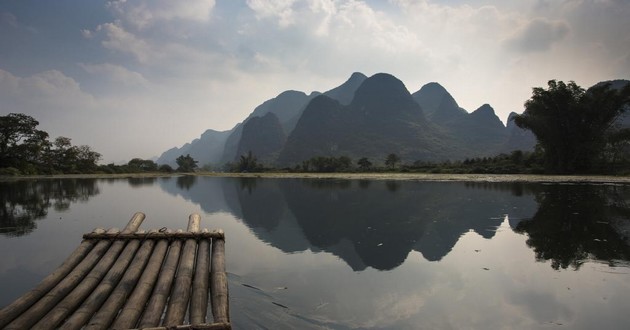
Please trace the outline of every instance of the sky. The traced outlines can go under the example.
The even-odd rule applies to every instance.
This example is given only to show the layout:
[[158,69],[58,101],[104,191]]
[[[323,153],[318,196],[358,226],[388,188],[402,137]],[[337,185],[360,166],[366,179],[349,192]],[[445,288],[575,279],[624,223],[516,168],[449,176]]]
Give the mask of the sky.
[[572,81],[585,88],[603,80],[630,79],[630,0],[382,0],[280,0],[274,1],[252,0],[111,0],[60,0],[54,1],[0,0],[0,115],[24,113],[34,117],[51,137],[63,136],[71,138],[74,145],[88,145],[103,155],[102,163],[123,162],[136,157],[147,159],[197,138],[207,129],[228,130],[247,117],[256,106],[286,90],[325,91],[340,85],[355,71],[369,76],[382,72],[393,74],[413,93],[429,82],[438,82],[448,90],[462,107],[471,112],[488,102],[503,122],[511,112],[521,113],[533,87],[545,87],[549,79]]

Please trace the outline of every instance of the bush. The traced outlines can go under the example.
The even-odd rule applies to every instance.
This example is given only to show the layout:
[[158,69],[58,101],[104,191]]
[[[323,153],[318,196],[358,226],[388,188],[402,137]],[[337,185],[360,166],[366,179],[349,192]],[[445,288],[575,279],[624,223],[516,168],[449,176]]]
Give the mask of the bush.
[[17,176],[21,174],[21,173],[17,168],[11,167],[8,167],[4,168],[0,168],[0,176]]

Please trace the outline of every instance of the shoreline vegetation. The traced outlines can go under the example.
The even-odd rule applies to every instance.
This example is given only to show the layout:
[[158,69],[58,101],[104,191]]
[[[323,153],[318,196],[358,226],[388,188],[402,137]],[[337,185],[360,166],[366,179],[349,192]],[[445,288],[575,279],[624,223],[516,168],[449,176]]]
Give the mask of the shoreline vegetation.
[[379,180],[386,181],[390,180],[411,181],[448,181],[471,182],[508,182],[573,183],[610,184],[630,184],[630,176],[594,175],[554,175],[532,174],[450,174],[383,172],[377,173],[316,173],[282,172],[242,173],[220,172],[205,172],[201,171],[186,173],[162,173],[158,172],[114,174],[70,174],[46,175],[0,176],[0,182],[9,182],[23,180],[68,179],[109,179],[142,178],[174,177],[183,176],[222,177],[293,179],[323,179],[346,180]]

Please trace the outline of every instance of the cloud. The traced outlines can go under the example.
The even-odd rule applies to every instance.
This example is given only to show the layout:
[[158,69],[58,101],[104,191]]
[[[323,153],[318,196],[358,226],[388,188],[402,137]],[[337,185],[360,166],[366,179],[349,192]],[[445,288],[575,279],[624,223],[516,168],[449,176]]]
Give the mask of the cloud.
[[107,39],[102,41],[102,45],[107,49],[131,54],[141,63],[147,62],[154,52],[150,48],[149,44],[144,40],[138,38],[133,34],[126,31],[120,24],[120,22],[116,22],[114,23],[107,23],[99,25],[96,30],[98,32],[103,31],[106,35]]
[[549,50],[553,44],[562,40],[568,35],[571,30],[569,24],[563,21],[552,21],[542,18],[537,18],[528,22],[513,36],[505,41],[505,45],[510,49],[520,52],[539,52]]
[[285,28],[295,23],[295,14],[292,7],[296,1],[294,0],[270,1],[260,0],[247,0],[247,6],[254,11],[257,18],[259,19],[274,18],[278,19],[278,26]]
[[128,69],[120,65],[112,64],[108,63],[96,64],[79,63],[79,66],[87,72],[94,75],[104,78],[116,84],[121,84],[125,86],[145,86],[148,84],[148,80],[139,73]]
[[78,83],[72,78],[65,75],[61,72],[57,70],[50,70],[42,72],[26,77],[19,77],[14,75],[7,71],[0,69],[0,94],[4,104],[5,101],[18,99],[23,102],[33,102],[37,100],[46,99],[42,104],[64,104],[70,99],[78,99],[88,102],[92,102],[92,97],[82,91]]
[[142,0],[136,1],[118,0],[108,1],[108,6],[113,10],[129,24],[139,29],[146,29],[166,21],[187,21],[206,22],[210,19],[210,15],[215,5],[215,0],[193,0],[183,1],[161,0]]

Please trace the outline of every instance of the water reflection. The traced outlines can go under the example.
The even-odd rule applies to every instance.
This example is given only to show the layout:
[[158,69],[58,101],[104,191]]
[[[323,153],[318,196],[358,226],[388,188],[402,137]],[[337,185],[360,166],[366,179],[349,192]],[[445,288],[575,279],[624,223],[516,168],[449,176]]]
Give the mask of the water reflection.
[[190,190],[191,187],[195,184],[197,180],[197,176],[192,176],[186,175],[188,176],[181,176],[177,177],[176,181],[177,187],[183,190]]
[[61,179],[57,180],[44,180],[40,181],[26,180],[0,183],[0,234],[7,236],[20,236],[28,234],[37,228],[35,221],[46,217],[51,207],[58,211],[65,211],[74,203],[87,201],[91,197],[99,193],[96,179]]
[[[360,271],[370,267],[380,270],[390,270],[402,264],[412,250],[419,252],[429,261],[439,261],[449,253],[463,234],[472,231],[487,239],[491,239],[506,215],[514,231],[529,235],[528,245],[535,250],[538,260],[551,260],[554,268],[572,266],[577,269],[580,263],[588,259],[603,260],[612,264],[617,260],[630,260],[626,236],[623,235],[623,227],[628,228],[630,191],[624,186],[566,185],[550,185],[515,183],[450,183],[438,182],[319,180],[270,180],[251,178],[223,179],[221,186],[230,211],[245,222],[260,239],[288,253],[307,250],[329,252],[344,260],[353,270]],[[287,234],[297,227],[302,237]],[[202,204],[209,201],[197,196]]]
[[[189,176],[170,178],[128,178],[128,183],[131,188],[148,187],[158,184],[163,190],[196,203],[207,213],[229,212],[243,221],[259,239],[287,253],[306,251],[325,251],[339,257],[354,271],[362,271],[369,267],[379,270],[391,270],[401,265],[413,250],[419,252],[428,261],[439,261],[449,254],[462,235],[471,231],[490,240],[506,217],[515,232],[527,235],[527,245],[535,251],[537,261],[549,261],[554,269],[578,269],[586,260],[600,260],[612,265],[630,260],[628,240],[630,225],[630,188],[626,186],[464,182],[436,182],[290,179],[276,180],[256,178],[214,178]],[[99,182],[108,183],[113,181],[89,179],[52,180],[4,182],[0,186],[0,234],[7,236],[24,236],[36,228],[36,220],[46,217],[50,208],[60,211],[66,210],[74,203],[86,201],[99,193]]]
[[548,185],[536,193],[536,199],[539,205],[538,210],[532,218],[522,221],[516,226],[515,231],[528,234],[527,245],[535,251],[537,260],[544,261],[551,260],[551,266],[555,269],[572,267],[577,270],[586,260],[600,260],[608,262],[612,267],[620,260],[630,260],[630,249],[628,243],[628,234],[630,210],[630,190],[623,186],[565,185]]

